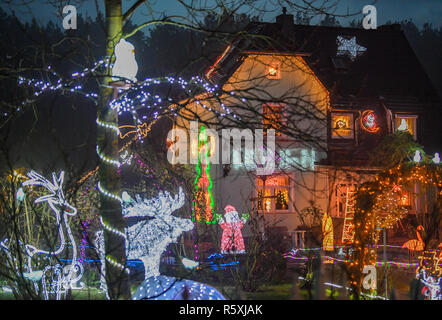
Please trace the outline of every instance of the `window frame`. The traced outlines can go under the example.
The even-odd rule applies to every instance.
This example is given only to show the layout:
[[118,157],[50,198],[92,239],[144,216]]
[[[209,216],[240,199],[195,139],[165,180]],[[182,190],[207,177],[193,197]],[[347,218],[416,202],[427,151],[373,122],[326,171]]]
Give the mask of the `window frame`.
[[[292,179],[290,179],[291,176],[286,174],[280,173],[282,174],[275,174],[267,177],[266,180],[269,179],[281,177],[284,177],[288,179],[288,183],[286,186],[272,185],[267,185],[264,187],[258,185],[258,179],[263,179],[258,176],[255,179],[255,206],[257,211],[262,214],[288,214],[293,213],[293,202],[294,196],[293,198],[294,187]],[[278,189],[288,189],[287,209],[275,209],[276,205],[275,201],[276,199],[275,190]],[[271,210],[259,209],[259,191],[265,191],[270,190]]]
[[[265,128],[266,124],[264,122],[264,108],[269,105],[271,109],[272,108],[276,107],[281,108],[281,113],[280,111],[281,117],[280,124],[281,128],[285,127],[287,124],[286,104],[282,103],[276,103],[270,102],[268,103],[263,103],[261,106],[261,123],[263,131],[264,136],[266,136],[267,132],[268,129]],[[275,128],[275,138],[278,139],[286,139],[287,137],[284,133],[279,131]]]

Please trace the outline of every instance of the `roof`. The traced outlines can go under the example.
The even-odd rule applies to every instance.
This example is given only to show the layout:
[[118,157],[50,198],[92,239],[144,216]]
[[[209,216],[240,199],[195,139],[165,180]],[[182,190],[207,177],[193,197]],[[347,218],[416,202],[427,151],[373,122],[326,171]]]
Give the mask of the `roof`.
[[[399,25],[392,25],[382,26],[375,30],[352,28],[299,25],[293,24],[290,15],[282,15],[277,17],[277,23],[253,22],[246,27],[248,37],[235,40],[231,47],[225,50],[222,56],[211,69],[209,79],[219,83],[225,82],[241,64],[249,52],[260,53],[295,54],[303,55],[306,62],[329,91],[332,104],[351,104],[360,99],[364,100],[383,99],[387,105],[391,101],[391,108],[405,104],[413,106],[429,102],[437,103],[439,99],[436,91],[401,29]],[[338,55],[338,47],[342,48],[339,44],[338,37],[350,41],[355,37],[357,45],[367,49],[353,59],[348,55]]]

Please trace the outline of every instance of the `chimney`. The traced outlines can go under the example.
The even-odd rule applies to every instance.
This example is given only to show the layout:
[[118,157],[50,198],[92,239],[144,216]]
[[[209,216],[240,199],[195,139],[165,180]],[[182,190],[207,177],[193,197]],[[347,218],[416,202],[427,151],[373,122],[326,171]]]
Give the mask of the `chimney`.
[[294,16],[290,14],[287,14],[287,10],[286,7],[283,7],[282,10],[282,14],[276,17],[276,23],[282,25],[283,29],[284,28],[288,26],[294,25]]

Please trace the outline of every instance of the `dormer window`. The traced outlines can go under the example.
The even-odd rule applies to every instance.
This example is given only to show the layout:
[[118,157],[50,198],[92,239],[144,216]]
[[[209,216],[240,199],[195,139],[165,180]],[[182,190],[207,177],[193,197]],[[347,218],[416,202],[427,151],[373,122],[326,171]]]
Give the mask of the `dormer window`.
[[267,67],[267,78],[270,79],[281,79],[281,63],[279,62],[271,62]]
[[354,139],[354,128],[353,113],[332,113],[331,118],[331,135],[332,139]]

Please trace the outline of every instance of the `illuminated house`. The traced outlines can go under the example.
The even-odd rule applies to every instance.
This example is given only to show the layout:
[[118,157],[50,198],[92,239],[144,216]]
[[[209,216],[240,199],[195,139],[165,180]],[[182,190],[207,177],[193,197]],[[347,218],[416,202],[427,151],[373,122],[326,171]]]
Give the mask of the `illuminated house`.
[[[333,27],[294,25],[292,15],[282,14],[276,18],[276,23],[254,22],[249,25],[248,31],[261,37],[251,40],[240,40],[228,46],[206,73],[206,79],[224,88],[226,95],[218,97],[201,95],[191,103],[186,116],[208,120],[226,113],[237,113],[242,119],[238,122],[223,120],[226,127],[237,127],[241,121],[254,124],[256,128],[275,128],[277,145],[276,170],[272,175],[256,175],[256,165],[248,163],[242,165],[212,164],[213,194],[218,213],[228,204],[235,206],[239,212],[249,212],[263,215],[269,223],[281,228],[296,245],[302,246],[308,223],[300,219],[299,213],[307,212],[312,203],[333,218],[338,230],[335,234],[335,243],[352,237],[348,229],[352,212],[351,194],[357,184],[372,178],[377,169],[367,165],[370,155],[383,136],[396,130],[402,125],[420,143],[431,149],[440,143],[440,130],[435,115],[440,102],[430,81],[398,25],[382,26],[375,30]],[[409,206],[412,213],[421,210],[419,201],[410,196],[402,198],[403,204]],[[177,120],[176,127],[190,129],[189,121]],[[192,146],[190,152],[195,155],[198,151]],[[198,144],[190,138],[190,146]],[[249,112],[251,105],[257,112]],[[243,154],[245,160],[249,155]]]

